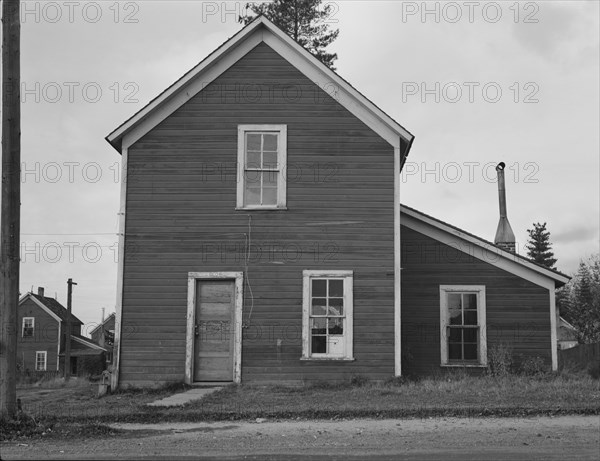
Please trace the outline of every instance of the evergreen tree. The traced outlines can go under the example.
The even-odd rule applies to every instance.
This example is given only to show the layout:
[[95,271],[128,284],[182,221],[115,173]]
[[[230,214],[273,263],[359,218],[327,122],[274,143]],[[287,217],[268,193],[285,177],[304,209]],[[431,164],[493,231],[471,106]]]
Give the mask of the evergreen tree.
[[529,236],[529,240],[526,246],[528,251],[527,256],[537,263],[552,269],[557,261],[554,257],[554,254],[551,250],[550,233],[546,228],[546,221],[542,224],[538,223],[533,223],[533,229],[528,229]]
[[600,255],[594,255],[586,262],[581,261],[578,271],[567,285],[556,292],[557,305],[562,316],[575,327],[578,333],[578,339],[580,343],[591,343],[600,342]]
[[321,5],[322,0],[275,0],[268,2],[263,2],[258,4],[246,3],[246,13],[238,18],[240,23],[248,24],[256,17],[252,14],[265,16],[284,31],[297,42],[334,71],[333,63],[337,58],[337,53],[327,53],[324,49],[338,37],[339,29],[329,30],[328,19],[331,15],[333,6],[329,4]]

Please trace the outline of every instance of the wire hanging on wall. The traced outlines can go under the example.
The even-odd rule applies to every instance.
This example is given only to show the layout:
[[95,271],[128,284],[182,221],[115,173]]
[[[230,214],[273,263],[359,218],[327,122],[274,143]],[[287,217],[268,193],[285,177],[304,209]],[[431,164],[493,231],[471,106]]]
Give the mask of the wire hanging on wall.
[[250,309],[247,324],[243,325],[244,328],[248,328],[250,326],[254,302],[254,299],[251,285],[249,275],[249,259],[250,255],[251,235],[251,227],[252,219],[251,215],[248,215],[248,233],[244,234],[246,243],[245,248],[245,271],[244,271],[246,283],[248,287],[250,298]]

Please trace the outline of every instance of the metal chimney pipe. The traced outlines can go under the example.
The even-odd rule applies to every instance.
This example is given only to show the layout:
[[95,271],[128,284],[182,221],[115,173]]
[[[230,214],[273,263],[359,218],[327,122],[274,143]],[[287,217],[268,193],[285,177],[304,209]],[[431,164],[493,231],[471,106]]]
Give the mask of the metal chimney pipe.
[[505,186],[505,177],[504,175],[505,163],[501,161],[496,167],[498,182],[499,206],[500,218],[494,241],[495,244],[500,246],[508,251],[515,252],[516,243],[514,234],[507,217],[506,193]]
[[507,217],[506,197],[505,182],[505,178],[504,174],[505,162],[500,162],[496,167],[498,184],[499,204],[500,217]]

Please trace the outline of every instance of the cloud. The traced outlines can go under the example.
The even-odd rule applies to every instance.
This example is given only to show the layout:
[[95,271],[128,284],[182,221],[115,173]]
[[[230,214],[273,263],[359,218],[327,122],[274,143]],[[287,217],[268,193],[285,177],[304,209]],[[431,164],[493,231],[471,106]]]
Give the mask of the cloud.
[[552,240],[556,243],[562,243],[581,242],[593,240],[598,240],[598,227],[588,227],[580,226],[556,234],[552,236]]
[[[581,4],[577,2],[557,3],[546,2],[542,3],[531,3],[531,9],[522,8],[520,20],[512,26],[515,39],[522,48],[528,50],[546,60],[551,61],[559,60],[563,64],[571,64],[589,56],[598,45],[591,45],[591,42],[597,42],[597,34],[589,35],[589,30],[597,30],[597,18],[598,14],[597,4]],[[586,27],[596,21],[596,27]]]

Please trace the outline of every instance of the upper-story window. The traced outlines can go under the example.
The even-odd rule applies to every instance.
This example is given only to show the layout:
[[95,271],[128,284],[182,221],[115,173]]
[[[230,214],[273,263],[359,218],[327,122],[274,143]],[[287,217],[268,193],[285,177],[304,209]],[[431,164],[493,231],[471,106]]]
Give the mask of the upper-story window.
[[32,337],[34,334],[34,327],[35,321],[34,317],[23,317],[22,322],[22,337]]
[[284,175],[286,170],[287,148],[287,125],[238,125],[238,165],[240,176],[237,187],[237,209],[286,209],[286,183]]

